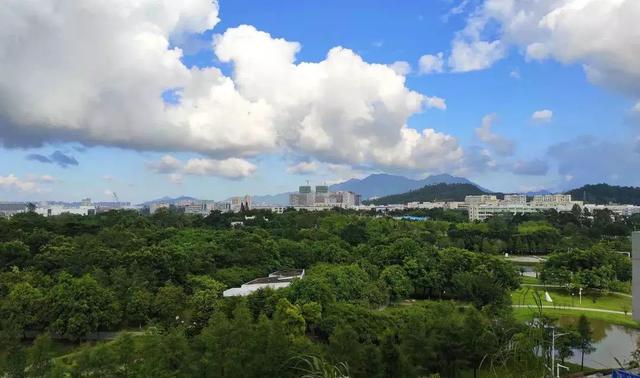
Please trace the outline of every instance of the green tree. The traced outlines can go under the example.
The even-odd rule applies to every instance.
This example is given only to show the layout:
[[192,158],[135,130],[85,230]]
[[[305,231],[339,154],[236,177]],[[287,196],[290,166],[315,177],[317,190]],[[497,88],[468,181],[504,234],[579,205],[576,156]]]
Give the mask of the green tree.
[[578,321],[577,330],[578,335],[577,344],[578,349],[581,351],[581,371],[584,367],[584,355],[592,353],[596,349],[593,345],[593,338],[589,320],[585,315],[581,315]]
[[400,265],[392,265],[385,268],[380,275],[381,280],[388,286],[390,293],[390,297],[393,302],[407,297],[412,291],[412,284],[405,270]]
[[47,377],[52,367],[52,359],[54,355],[53,344],[50,335],[45,333],[46,334],[39,335],[35,340],[33,344],[28,351],[28,377]]
[[52,287],[47,297],[47,308],[51,320],[50,327],[52,332],[59,335],[63,335],[72,340],[77,340],[90,333],[103,329],[108,329],[112,326],[118,324],[120,320],[120,310],[113,294],[110,290],[100,286],[94,278],[88,275],[77,278],[73,278],[65,273],[58,278],[59,283]]

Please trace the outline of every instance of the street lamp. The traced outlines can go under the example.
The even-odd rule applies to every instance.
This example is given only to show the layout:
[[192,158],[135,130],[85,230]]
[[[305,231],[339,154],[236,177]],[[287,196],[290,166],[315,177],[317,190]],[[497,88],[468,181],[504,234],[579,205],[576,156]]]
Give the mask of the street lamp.
[[[558,372],[557,377],[559,377],[559,367],[556,367],[555,360],[555,339],[561,336],[567,335],[570,333],[562,333],[556,334],[555,332],[555,328],[557,327],[551,326],[546,326],[544,327],[548,329],[550,328],[552,332],[551,358],[551,367],[550,369],[552,378],[556,378],[556,372],[554,369],[558,368]],[[565,368],[564,365],[563,368]]]

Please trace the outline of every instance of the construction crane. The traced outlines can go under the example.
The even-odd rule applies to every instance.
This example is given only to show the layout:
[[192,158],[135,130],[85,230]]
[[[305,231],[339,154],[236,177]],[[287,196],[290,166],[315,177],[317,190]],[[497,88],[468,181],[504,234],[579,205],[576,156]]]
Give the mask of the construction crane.
[[116,202],[115,206],[120,207],[120,201],[116,193],[114,192],[112,192],[112,194]]

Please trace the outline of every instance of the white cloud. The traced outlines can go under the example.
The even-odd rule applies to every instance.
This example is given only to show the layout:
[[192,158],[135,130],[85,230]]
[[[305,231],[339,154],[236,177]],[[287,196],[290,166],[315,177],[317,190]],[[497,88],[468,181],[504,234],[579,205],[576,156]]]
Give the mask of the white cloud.
[[638,101],[634,106],[632,109],[632,111],[639,113],[640,113],[640,101]]
[[419,60],[419,70],[420,74],[424,74],[439,73],[443,72],[444,66],[444,61],[443,54],[444,53],[440,52],[432,56],[431,54],[422,55]]
[[446,107],[447,108],[445,99],[439,97],[433,96],[431,97],[425,97],[425,102],[427,107],[430,108],[436,108],[442,110],[446,110]]
[[56,178],[50,175],[45,174],[38,177],[37,180],[43,183],[52,183],[57,181]]
[[[247,25],[227,30],[224,34],[216,37],[214,50],[220,61],[234,63],[234,81],[241,95],[252,101],[266,100],[276,108],[273,124],[277,125],[283,143],[296,152],[326,162],[376,166],[388,168],[422,168],[455,163],[449,160],[459,148],[455,139],[449,137],[452,142],[444,145],[454,148],[450,151],[442,151],[440,144],[435,151],[442,152],[431,161],[415,161],[411,159],[423,152],[416,150],[434,145],[437,140],[415,140],[407,138],[407,119],[428,104],[425,96],[406,88],[404,78],[385,65],[367,63],[352,51],[340,47],[331,49],[324,60],[317,63],[295,63],[295,55],[300,48],[299,44],[274,38]],[[384,153],[392,150],[408,151],[403,156],[410,160],[389,159]],[[438,133],[421,134],[411,129],[421,139],[435,137]],[[442,102],[435,101],[435,105],[442,106]]]
[[397,61],[389,65],[389,66],[393,71],[399,75],[405,76],[409,74],[412,70],[411,66],[408,62],[404,61]]
[[521,75],[519,70],[517,69],[513,69],[509,74],[510,77],[514,79],[521,79]]
[[[579,64],[583,66],[588,77],[592,82],[614,88],[634,96],[640,96],[640,46],[637,42],[640,38],[640,30],[637,26],[637,21],[640,17],[640,3],[636,0],[555,0],[535,1],[485,0],[480,7],[468,17],[466,28],[457,35],[452,44],[454,52],[462,45],[462,52],[467,51],[463,56],[486,55],[482,49],[465,49],[461,42],[466,42],[475,45],[484,43],[486,47],[496,43],[503,51],[506,46],[516,46],[526,53],[526,58],[532,60],[553,59],[566,64]],[[505,54],[493,54],[491,59],[478,59],[486,64],[475,65],[476,69],[487,68]],[[487,29],[495,29],[497,24],[498,39],[483,38]]]
[[149,162],[146,164],[148,169],[154,172],[163,174],[168,173],[172,173],[182,168],[182,162],[176,158],[170,155],[164,155],[160,160],[156,161]]
[[544,110],[539,110],[534,112],[531,117],[532,121],[537,122],[550,122],[553,116],[553,112],[552,111],[547,109],[542,109]]
[[478,40],[467,41],[461,40],[455,40],[452,45],[452,51],[448,61],[449,66],[453,72],[466,72],[485,69],[490,67],[493,63],[503,58],[505,54],[504,45],[498,40],[489,42]]
[[291,165],[287,168],[287,172],[291,174],[295,174],[300,175],[314,173],[319,169],[319,164],[315,161],[302,161],[298,163]]
[[508,156],[513,155],[515,149],[515,145],[513,141],[500,135],[494,133],[492,130],[493,125],[497,118],[497,114],[488,114],[483,117],[481,127],[475,129],[476,137],[489,146],[498,154],[504,156]]
[[[407,119],[435,102],[405,86],[405,65],[397,64],[392,68],[386,65],[368,63],[350,49],[335,46],[320,62],[299,62],[295,60],[301,44],[277,38],[246,25],[228,29],[212,41],[218,61],[232,64],[234,74],[228,78],[217,67],[189,68],[182,63],[182,51],[168,42],[188,39],[185,35],[211,29],[218,21],[218,3],[207,0],[160,2],[153,0],[131,0],[67,2],[63,7],[54,0],[36,2],[13,1],[0,9],[0,73],[0,122],[4,127],[0,142],[10,146],[25,146],[50,141],[75,141],[87,145],[110,145],[143,150],[196,152],[216,160],[254,156],[264,153],[286,151],[324,162],[394,168],[424,168],[456,162],[447,159],[456,156],[459,147],[454,139],[448,136],[450,151],[442,151],[439,145],[432,161],[405,161],[384,158],[383,151],[403,150],[411,160],[440,139],[440,133],[420,133],[406,126]],[[152,168],[159,172],[175,169],[170,163]],[[168,91],[175,101],[166,104],[161,96]],[[406,137],[418,134],[418,140]]]
[[160,160],[146,163],[146,167],[153,172],[163,174],[167,174],[169,179],[173,183],[182,183],[182,175],[214,176],[232,179],[239,179],[250,176],[256,171],[257,167],[252,163],[246,160],[237,158],[220,159],[196,158],[190,159],[183,163],[182,161],[170,155],[165,155]]
[[233,158],[223,160],[205,159],[192,159],[188,160],[184,167],[183,172],[190,175],[209,176],[216,176],[234,179],[238,179],[250,176],[255,172],[257,166],[243,159]]
[[46,175],[38,177],[29,177],[25,179],[21,179],[13,174],[10,174],[6,176],[0,176],[0,189],[7,190],[15,190],[20,192],[35,193],[40,193],[48,191],[48,189],[39,187],[38,183],[49,183],[52,181],[53,177]]
[[168,175],[168,178],[171,183],[178,185],[182,184],[183,180],[183,176],[181,174],[177,173],[172,173]]

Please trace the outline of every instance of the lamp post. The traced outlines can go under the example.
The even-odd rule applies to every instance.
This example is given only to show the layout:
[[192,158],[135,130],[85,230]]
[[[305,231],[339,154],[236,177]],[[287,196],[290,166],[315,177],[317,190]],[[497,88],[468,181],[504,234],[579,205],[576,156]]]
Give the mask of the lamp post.
[[555,327],[553,326],[545,326],[546,329],[550,328],[552,332],[551,358],[551,368],[550,366],[551,373],[551,377],[554,378],[556,377],[556,373],[555,369],[558,369],[558,373],[557,377],[559,377],[559,368],[556,367],[555,360],[555,339],[561,336],[567,335],[569,333],[562,333],[556,334],[555,331]]

